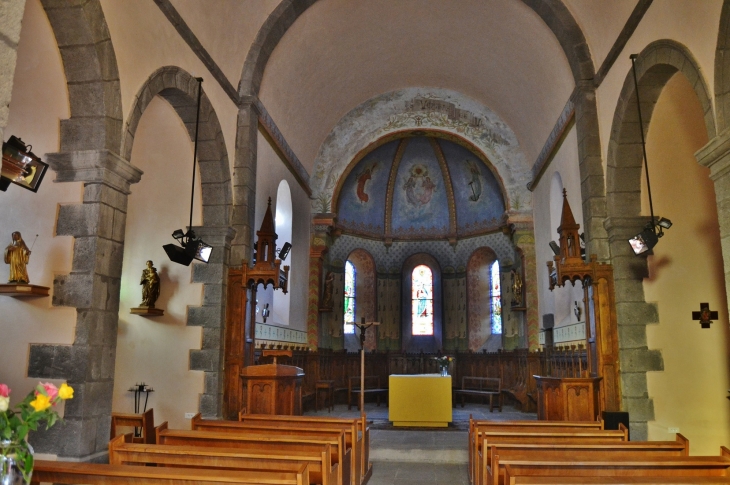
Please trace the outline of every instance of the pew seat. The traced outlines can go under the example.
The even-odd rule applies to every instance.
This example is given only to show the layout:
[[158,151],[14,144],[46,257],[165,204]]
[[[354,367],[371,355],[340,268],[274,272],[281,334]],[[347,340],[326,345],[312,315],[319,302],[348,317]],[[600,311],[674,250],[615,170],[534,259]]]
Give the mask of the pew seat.
[[258,485],[308,485],[310,482],[307,464],[302,464],[297,472],[254,470],[217,470],[212,474],[210,469],[198,468],[190,468],[150,467],[55,461],[35,460],[31,483],[36,484],[43,482],[66,484],[109,485],[221,485],[229,484]]

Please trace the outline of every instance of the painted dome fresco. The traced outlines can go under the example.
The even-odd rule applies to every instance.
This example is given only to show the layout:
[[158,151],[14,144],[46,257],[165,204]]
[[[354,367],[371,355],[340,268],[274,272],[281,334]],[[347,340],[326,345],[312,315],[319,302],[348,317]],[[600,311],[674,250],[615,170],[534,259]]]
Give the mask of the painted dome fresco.
[[345,173],[336,196],[337,225],[343,232],[391,240],[408,240],[448,238],[452,240],[496,231],[505,224],[505,201],[501,184],[486,158],[454,139],[426,134],[418,134],[387,141],[357,158]]

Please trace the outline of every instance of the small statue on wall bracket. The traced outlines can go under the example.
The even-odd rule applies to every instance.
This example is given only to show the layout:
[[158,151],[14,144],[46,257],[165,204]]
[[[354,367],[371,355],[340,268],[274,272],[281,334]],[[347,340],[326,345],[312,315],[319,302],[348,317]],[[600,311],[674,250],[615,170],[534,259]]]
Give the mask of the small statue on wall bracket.
[[142,301],[138,308],[132,308],[130,313],[135,314],[149,316],[158,316],[164,314],[164,310],[155,308],[155,304],[160,295],[160,278],[155,267],[153,261],[149,260],[146,263],[146,267],[142,272],[140,283],[142,286]]
[[29,279],[27,269],[31,252],[23,240],[20,232],[16,231],[12,233],[12,243],[5,248],[4,257],[4,262],[10,266],[9,278],[8,283],[14,283],[29,284]]
[[581,307],[578,305],[578,301],[574,301],[574,313],[578,322],[580,322],[581,321],[582,311]]
[[512,301],[512,307],[524,307],[523,288],[523,283],[522,278],[519,272],[513,269],[511,272],[511,279]]
[[327,312],[333,310],[333,302],[334,280],[335,275],[331,270],[326,275],[320,308],[320,312]]

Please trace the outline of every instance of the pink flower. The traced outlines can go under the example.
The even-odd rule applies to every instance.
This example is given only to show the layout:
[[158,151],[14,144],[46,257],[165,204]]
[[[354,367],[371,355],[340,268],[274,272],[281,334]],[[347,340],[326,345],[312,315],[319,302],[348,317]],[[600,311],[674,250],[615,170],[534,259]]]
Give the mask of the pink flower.
[[8,386],[5,384],[0,384],[0,397],[5,397],[5,398],[9,397],[10,390]]
[[58,393],[58,389],[54,384],[50,383],[40,383],[49,399],[50,400],[52,401],[57,397]]

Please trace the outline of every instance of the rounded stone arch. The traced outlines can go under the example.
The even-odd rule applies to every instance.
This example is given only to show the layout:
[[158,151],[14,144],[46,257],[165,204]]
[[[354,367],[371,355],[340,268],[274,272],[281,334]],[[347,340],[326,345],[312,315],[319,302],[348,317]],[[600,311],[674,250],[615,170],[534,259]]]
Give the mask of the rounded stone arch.
[[[638,118],[633,73],[629,69],[615,111],[608,148],[607,161],[607,197],[609,217],[630,217],[639,216],[641,191],[640,185],[643,156],[639,137],[637,135]],[[640,92],[643,127],[644,133],[648,132],[654,107],[664,87],[671,77],[678,73],[683,74],[694,88],[703,110],[708,139],[714,138],[716,134],[715,119],[708,87],[698,63],[686,47],[673,40],[658,40],[650,44],[641,52],[636,60],[636,71]]]
[[[347,256],[346,260],[351,262],[354,266],[356,270],[356,320],[359,322],[361,318],[371,321],[377,319],[377,275],[376,264],[372,254],[365,249],[361,248],[356,248]],[[366,332],[365,349],[371,351],[377,349],[376,329],[371,327]],[[359,349],[359,343],[353,341],[356,345],[345,345],[350,351]],[[356,331],[355,337],[360,338]]]
[[[201,180],[203,212],[203,226],[229,226],[232,202],[229,163],[221,126],[214,109],[203,88],[200,110],[200,125],[198,133],[198,163]],[[191,140],[194,141],[197,109],[198,81],[184,69],[174,66],[165,66],[154,72],[145,82],[139,91],[132,106],[125,129],[121,155],[126,161],[130,159],[135,135],[139,121],[150,102],[157,94],[169,102],[185,125]]]
[[84,2],[61,2],[50,0],[41,0],[42,4],[54,33],[61,56],[68,88],[71,119],[61,120],[60,133],[60,152],[82,150],[109,150],[114,153],[119,153],[122,133],[122,106],[117,61],[105,17],[99,0],[91,0]]
[[715,97],[717,116],[717,131],[721,132],[730,126],[730,67],[730,25],[730,0],[725,0],[722,7],[719,28],[715,61],[715,78],[714,82],[715,90]]
[[[643,440],[648,434],[648,422],[654,419],[653,401],[648,393],[646,373],[650,371],[660,371],[664,368],[661,350],[647,348],[646,325],[658,321],[658,307],[645,301],[643,279],[648,274],[647,259],[635,257],[627,242],[648,222],[648,217],[641,217],[641,176],[643,168],[643,152],[640,138],[633,71],[628,70],[614,115],[607,155],[607,218],[604,225],[608,233],[611,261],[614,267],[617,318],[620,325],[625,324],[625,330],[619,333],[622,402],[645,411],[632,415],[631,432]],[[705,125],[709,140],[715,136],[716,128],[708,87],[698,64],[686,47],[672,40],[658,40],[648,45],[639,55],[636,61],[636,68],[641,100],[643,131],[648,132],[654,108],[667,82],[678,73],[682,73],[692,85],[703,109]]]
[[[492,313],[491,298],[491,276],[490,271],[491,267],[498,258],[496,252],[488,246],[481,246],[474,250],[468,260],[466,268],[467,303],[467,334],[469,350],[476,352],[487,346],[489,341],[493,340],[492,347],[501,348],[501,335],[496,339],[492,339],[491,324]],[[487,273],[485,278],[485,268]]]
[[[444,322],[443,315],[443,302],[442,273],[441,266],[435,257],[427,253],[415,253],[405,259],[401,268],[401,343],[403,352],[421,352],[434,353],[442,349],[443,345]],[[425,265],[431,270],[433,281],[433,335],[429,336],[419,335],[413,335],[412,326],[412,275],[415,268],[421,265]]]

